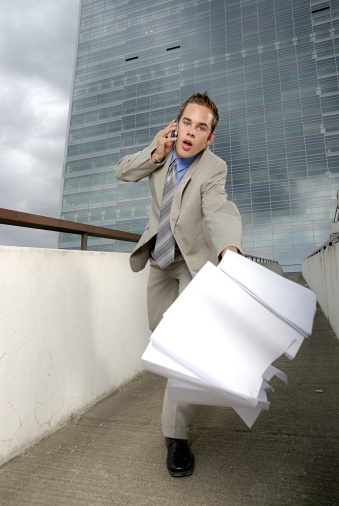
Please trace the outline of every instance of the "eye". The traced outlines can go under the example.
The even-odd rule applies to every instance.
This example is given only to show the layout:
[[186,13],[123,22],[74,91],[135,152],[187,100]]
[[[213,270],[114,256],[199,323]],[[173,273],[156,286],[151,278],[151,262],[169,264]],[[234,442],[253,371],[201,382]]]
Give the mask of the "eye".
[[203,126],[198,127],[200,128],[200,131],[205,131],[205,127]]

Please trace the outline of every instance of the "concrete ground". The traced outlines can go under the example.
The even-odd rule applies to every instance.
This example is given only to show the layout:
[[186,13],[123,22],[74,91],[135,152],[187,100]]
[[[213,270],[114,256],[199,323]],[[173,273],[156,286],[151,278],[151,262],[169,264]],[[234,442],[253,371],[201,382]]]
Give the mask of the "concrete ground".
[[190,441],[196,460],[196,467],[192,476],[184,478],[171,478],[166,469],[166,447],[161,435],[160,416],[165,380],[148,372],[144,373],[97,404],[85,413],[0,468],[0,504],[8,506],[45,505],[207,505],[317,505],[339,505],[338,424],[339,350],[338,341],[322,312],[318,308],[313,335],[305,341],[295,359],[291,361],[283,357],[275,364],[288,374],[289,384],[285,384],[277,380],[270,381],[276,392],[270,395],[271,409],[262,413],[252,429],[248,429],[232,409],[212,407],[201,407]]

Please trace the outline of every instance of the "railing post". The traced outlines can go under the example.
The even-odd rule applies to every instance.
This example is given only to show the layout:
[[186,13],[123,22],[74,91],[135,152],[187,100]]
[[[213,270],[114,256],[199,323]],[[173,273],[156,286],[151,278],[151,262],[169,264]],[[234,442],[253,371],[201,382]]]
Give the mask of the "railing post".
[[88,233],[87,235],[87,233],[83,233],[81,237],[81,250],[85,250],[86,252],[87,248]]

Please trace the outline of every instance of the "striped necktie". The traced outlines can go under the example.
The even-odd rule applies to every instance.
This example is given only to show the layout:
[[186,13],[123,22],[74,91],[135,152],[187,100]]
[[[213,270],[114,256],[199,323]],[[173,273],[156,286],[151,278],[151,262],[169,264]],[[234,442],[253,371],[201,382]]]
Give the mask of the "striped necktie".
[[158,231],[154,251],[152,256],[159,266],[160,268],[164,268],[171,264],[174,260],[175,240],[170,225],[170,215],[172,203],[177,186],[177,159],[169,167],[165,182],[161,206]]

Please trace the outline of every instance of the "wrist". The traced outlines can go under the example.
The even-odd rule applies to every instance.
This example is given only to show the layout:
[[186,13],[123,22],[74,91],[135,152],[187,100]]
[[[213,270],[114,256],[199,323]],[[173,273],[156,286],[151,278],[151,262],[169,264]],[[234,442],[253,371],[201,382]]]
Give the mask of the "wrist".
[[156,153],[156,152],[155,150],[152,154],[154,159],[156,163],[160,163],[163,161],[163,157],[161,160]]

